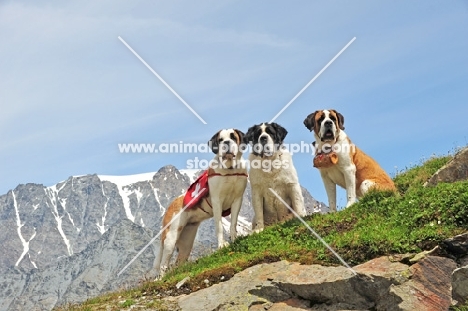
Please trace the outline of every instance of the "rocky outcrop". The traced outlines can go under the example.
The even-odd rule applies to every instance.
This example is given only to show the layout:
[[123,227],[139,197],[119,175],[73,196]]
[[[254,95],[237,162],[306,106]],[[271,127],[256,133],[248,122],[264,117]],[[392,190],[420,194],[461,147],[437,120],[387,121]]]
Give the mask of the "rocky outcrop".
[[436,172],[424,185],[427,186],[433,186],[441,182],[447,183],[465,180],[468,180],[468,147],[465,147],[460,151],[445,165]]
[[463,257],[468,254],[468,233],[464,233],[448,239],[444,240],[441,245],[444,250],[448,253],[453,254],[455,257],[460,258],[458,257]]
[[463,267],[462,267],[455,270],[452,275],[452,296],[454,300],[454,304],[466,304],[468,301],[468,265]]
[[84,251],[69,257],[63,257],[56,263],[42,270],[36,270],[29,272],[19,269],[11,269],[0,275],[0,293],[3,298],[0,310],[51,310],[54,306],[70,302],[79,302],[98,295],[104,292],[113,291],[137,285],[138,281],[142,280],[152,266],[155,256],[154,244],[120,275],[117,275],[148,242],[152,237],[153,233],[149,230],[136,225],[129,220],[124,219],[107,231],[100,240],[90,244]]
[[451,275],[456,266],[455,261],[449,258],[428,255],[412,265],[394,260],[395,257],[381,257],[355,267],[351,270],[344,267],[325,267],[318,265],[307,266],[285,261],[254,266],[239,273],[229,280],[178,299],[180,310],[249,310],[253,311],[266,310],[404,310],[448,310],[451,304]]
[[468,232],[454,237],[443,242],[443,246],[446,251],[450,253],[455,255],[460,266],[460,267],[453,272],[452,277],[452,295],[454,304],[459,305],[468,303]]

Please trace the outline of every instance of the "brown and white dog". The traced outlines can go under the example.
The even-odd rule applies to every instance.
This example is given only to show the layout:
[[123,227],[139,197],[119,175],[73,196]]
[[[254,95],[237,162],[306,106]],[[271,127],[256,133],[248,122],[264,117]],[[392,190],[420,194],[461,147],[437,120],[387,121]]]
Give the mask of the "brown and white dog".
[[289,219],[293,217],[292,213],[270,190],[271,187],[293,210],[301,216],[305,216],[304,201],[298,179],[297,173],[292,161],[292,157],[288,150],[283,146],[283,141],[287,134],[287,130],[276,123],[262,123],[249,128],[244,138],[244,142],[252,144],[252,151],[249,156],[249,164],[250,166],[249,177],[252,193],[252,203],[254,211],[254,218],[252,222],[253,231],[259,232],[263,230],[265,226]]
[[326,154],[332,152],[337,155],[337,163],[328,167],[318,167],[327,193],[329,203],[329,207],[332,211],[336,211],[336,184],[346,189],[347,201],[346,208],[356,202],[356,198],[362,197],[369,189],[373,188],[396,191],[395,185],[387,173],[381,168],[377,162],[354,145],[344,131],[344,117],[335,110],[318,110],[306,117],[304,124],[309,131],[314,131],[316,153],[321,154]]
[[[226,245],[223,235],[222,214],[230,209],[231,214],[230,237],[232,242],[237,238],[237,221],[242,202],[243,194],[247,184],[247,170],[245,161],[242,157],[241,146],[244,134],[236,129],[223,129],[216,133],[208,143],[211,149],[215,153],[215,157],[210,163],[208,171],[208,182],[209,194],[198,202],[193,208],[184,210],[162,233],[159,253],[155,263],[155,271],[160,279],[164,275],[168,268],[175,246],[178,250],[177,265],[187,260],[190,254],[199,225],[204,220],[214,217],[215,228],[218,242],[218,249]],[[172,220],[184,207],[184,195],[178,197],[171,203],[166,212],[163,219],[162,228],[166,227]]]

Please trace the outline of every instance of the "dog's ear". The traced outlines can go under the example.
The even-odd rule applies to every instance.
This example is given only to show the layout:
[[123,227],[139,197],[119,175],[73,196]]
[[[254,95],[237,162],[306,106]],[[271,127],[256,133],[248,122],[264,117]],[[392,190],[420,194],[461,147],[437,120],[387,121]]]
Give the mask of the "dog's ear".
[[344,124],[344,118],[342,114],[338,113],[337,112],[337,117],[338,115],[340,129],[343,130],[345,129]]
[[280,125],[276,123],[271,123],[271,124],[275,130],[276,134],[275,137],[276,135],[275,139],[277,143],[282,144],[287,134],[288,133],[286,129]]
[[314,129],[315,123],[315,116],[316,112],[309,114],[305,119],[303,123],[304,123],[305,127],[311,131],[315,130]]
[[254,136],[255,130],[257,126],[258,125],[254,125],[249,128],[243,138],[243,142],[248,145],[249,144],[253,144],[254,142]]
[[216,153],[217,155],[219,148],[219,135],[220,131],[218,131],[208,142],[209,147],[215,155]]
[[338,125],[341,130],[344,130],[345,129],[344,124],[344,119],[343,115],[339,113],[335,110],[330,110],[333,111],[335,113],[338,119]]
[[239,138],[239,141],[236,143],[239,145],[243,143],[244,142],[244,138],[245,134],[241,131],[237,129],[234,129],[234,130],[237,134]]

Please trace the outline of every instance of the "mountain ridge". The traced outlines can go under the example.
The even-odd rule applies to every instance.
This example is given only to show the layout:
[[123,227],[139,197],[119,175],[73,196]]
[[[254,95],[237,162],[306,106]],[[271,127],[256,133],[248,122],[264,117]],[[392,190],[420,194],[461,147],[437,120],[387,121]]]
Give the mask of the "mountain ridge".
[[[101,250],[112,250],[119,247],[107,238],[107,232],[122,223],[132,223],[126,229],[122,229],[127,237],[121,243],[130,247],[136,244],[143,248],[143,244],[132,242],[131,237],[136,238],[139,232],[146,235],[148,241],[161,228],[161,220],[166,208],[173,199],[183,193],[196,176],[196,172],[192,170],[179,170],[170,164],[154,172],[140,174],[117,176],[93,174],[70,177],[51,186],[30,183],[22,184],[0,196],[0,225],[8,230],[0,231],[0,242],[4,250],[0,256],[0,300],[9,302],[7,307],[0,307],[0,310],[19,310],[26,308],[30,301],[47,311],[57,303],[81,301],[76,293],[80,292],[95,296],[107,290],[116,290],[109,284],[122,284],[124,278],[129,285],[139,281],[151,270],[157,241],[142,256],[146,261],[129,277],[114,278],[111,274],[127,263],[121,258],[130,256],[125,247],[113,255],[117,263],[88,272],[85,263],[95,258],[90,248],[101,244]],[[213,251],[216,245],[213,219],[203,222],[198,232],[191,259]],[[239,234],[249,234],[253,212],[250,203],[250,186],[245,193],[238,224]],[[302,190],[310,210],[318,204],[305,189]],[[102,280],[96,285],[92,278],[92,274],[100,275]],[[223,226],[226,230],[230,224],[230,217],[223,219]],[[49,297],[42,304],[37,297]],[[64,277],[68,279],[69,283],[60,281]],[[76,280],[86,279],[82,285]],[[40,295],[34,288],[41,288]],[[66,271],[75,271],[72,275]],[[44,279],[53,281],[44,283]],[[88,298],[83,296],[81,300]]]

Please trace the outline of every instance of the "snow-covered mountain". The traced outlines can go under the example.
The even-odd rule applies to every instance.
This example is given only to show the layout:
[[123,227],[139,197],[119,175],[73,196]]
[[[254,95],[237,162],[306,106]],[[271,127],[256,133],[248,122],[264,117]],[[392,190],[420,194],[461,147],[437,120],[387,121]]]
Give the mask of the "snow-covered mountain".
[[[112,290],[125,284],[134,284],[144,278],[152,268],[152,262],[158,247],[158,240],[124,273],[117,278],[117,274],[150,239],[160,230],[162,217],[166,208],[173,199],[183,193],[200,172],[195,170],[179,170],[169,164],[156,172],[126,176],[88,175],[71,177],[52,186],[33,184],[20,185],[0,197],[0,243],[1,247],[0,264],[0,310],[25,310],[32,306],[47,310],[60,303],[83,300],[107,290]],[[192,258],[212,251],[216,245],[213,220],[208,220],[201,225],[197,235]],[[253,213],[250,201],[250,186],[244,194],[244,200],[238,224],[238,231],[242,234],[249,234]],[[319,204],[303,189],[306,205],[310,210]],[[227,236],[230,221],[228,217],[222,220]]]

